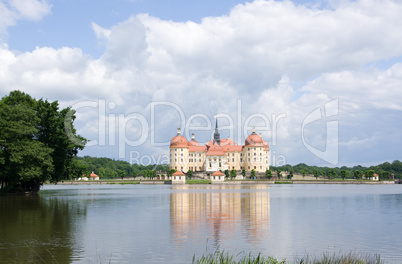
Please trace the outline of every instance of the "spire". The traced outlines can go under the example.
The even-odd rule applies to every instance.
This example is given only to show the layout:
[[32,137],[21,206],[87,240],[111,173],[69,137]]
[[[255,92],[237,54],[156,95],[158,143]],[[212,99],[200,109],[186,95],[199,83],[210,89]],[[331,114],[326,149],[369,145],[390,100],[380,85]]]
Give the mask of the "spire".
[[195,140],[195,136],[194,133],[192,133],[191,140]]
[[216,144],[220,145],[220,134],[218,128],[218,122],[216,118],[216,126],[214,134],[213,144],[218,143]]
[[181,135],[181,129],[179,127],[177,130],[177,135]]

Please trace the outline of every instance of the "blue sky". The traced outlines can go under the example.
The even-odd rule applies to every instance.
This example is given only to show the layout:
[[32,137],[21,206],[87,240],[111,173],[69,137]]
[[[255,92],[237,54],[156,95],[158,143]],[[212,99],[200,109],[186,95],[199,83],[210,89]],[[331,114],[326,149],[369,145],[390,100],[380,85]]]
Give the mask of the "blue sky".
[[103,156],[135,162],[166,162],[170,140],[179,125],[187,136],[193,132],[201,143],[210,140],[216,116],[222,127],[222,137],[230,136],[240,145],[254,125],[271,146],[271,163],[303,163],[326,166],[367,165],[400,159],[402,95],[402,23],[399,18],[402,8],[402,2],[395,0],[363,0],[235,1],[180,1],[140,0],[92,1],[0,0],[0,97],[15,89],[23,90],[35,97],[59,101],[62,106],[71,106],[77,109],[76,127],[80,133],[92,141],[80,155]]

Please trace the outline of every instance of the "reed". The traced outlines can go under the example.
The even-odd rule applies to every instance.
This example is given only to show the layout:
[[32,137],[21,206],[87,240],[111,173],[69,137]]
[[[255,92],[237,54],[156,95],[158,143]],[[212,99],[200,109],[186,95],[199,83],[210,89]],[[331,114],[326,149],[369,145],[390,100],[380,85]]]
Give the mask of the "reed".
[[195,264],[383,264],[379,255],[365,254],[361,254],[354,252],[344,253],[340,252],[336,253],[324,253],[318,257],[306,256],[300,259],[292,261],[288,261],[285,259],[280,259],[269,256],[267,257],[262,256],[261,253],[256,256],[252,256],[250,253],[241,257],[240,254],[234,255],[224,251],[217,250],[213,253],[208,253],[200,258],[193,257],[192,263]]

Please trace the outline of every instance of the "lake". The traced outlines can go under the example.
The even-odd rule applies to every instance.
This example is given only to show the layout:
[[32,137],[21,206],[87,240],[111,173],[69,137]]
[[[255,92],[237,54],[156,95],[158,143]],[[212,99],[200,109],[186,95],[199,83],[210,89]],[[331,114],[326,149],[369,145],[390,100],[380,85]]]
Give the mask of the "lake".
[[290,260],[308,255],[320,255],[325,252],[338,252],[377,253],[388,263],[402,262],[402,185],[302,184],[283,184],[279,185],[44,185],[38,197],[0,197],[0,263],[191,263],[193,256],[201,257],[205,252],[212,252],[218,247],[236,255],[248,253],[269,255]]

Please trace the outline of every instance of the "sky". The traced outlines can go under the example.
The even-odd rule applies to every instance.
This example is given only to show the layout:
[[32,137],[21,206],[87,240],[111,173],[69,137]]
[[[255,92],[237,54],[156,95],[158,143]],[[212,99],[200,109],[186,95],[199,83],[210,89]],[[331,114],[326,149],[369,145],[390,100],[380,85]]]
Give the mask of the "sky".
[[168,163],[169,142],[177,133],[178,127],[189,140],[193,132],[197,141],[203,144],[211,139],[217,118],[222,138],[230,137],[241,145],[254,128],[270,144],[270,165],[277,165],[305,163],[309,165],[330,166],[376,165],[386,161],[401,160],[402,108],[402,2],[398,0],[332,0],[256,1],[226,0],[219,1],[149,0],[57,0],[0,0],[0,97],[7,96],[11,90],[21,90],[38,99],[42,98],[59,102],[61,107],[71,107],[76,110],[75,126],[78,133],[90,140],[80,156],[106,157],[144,164]]

